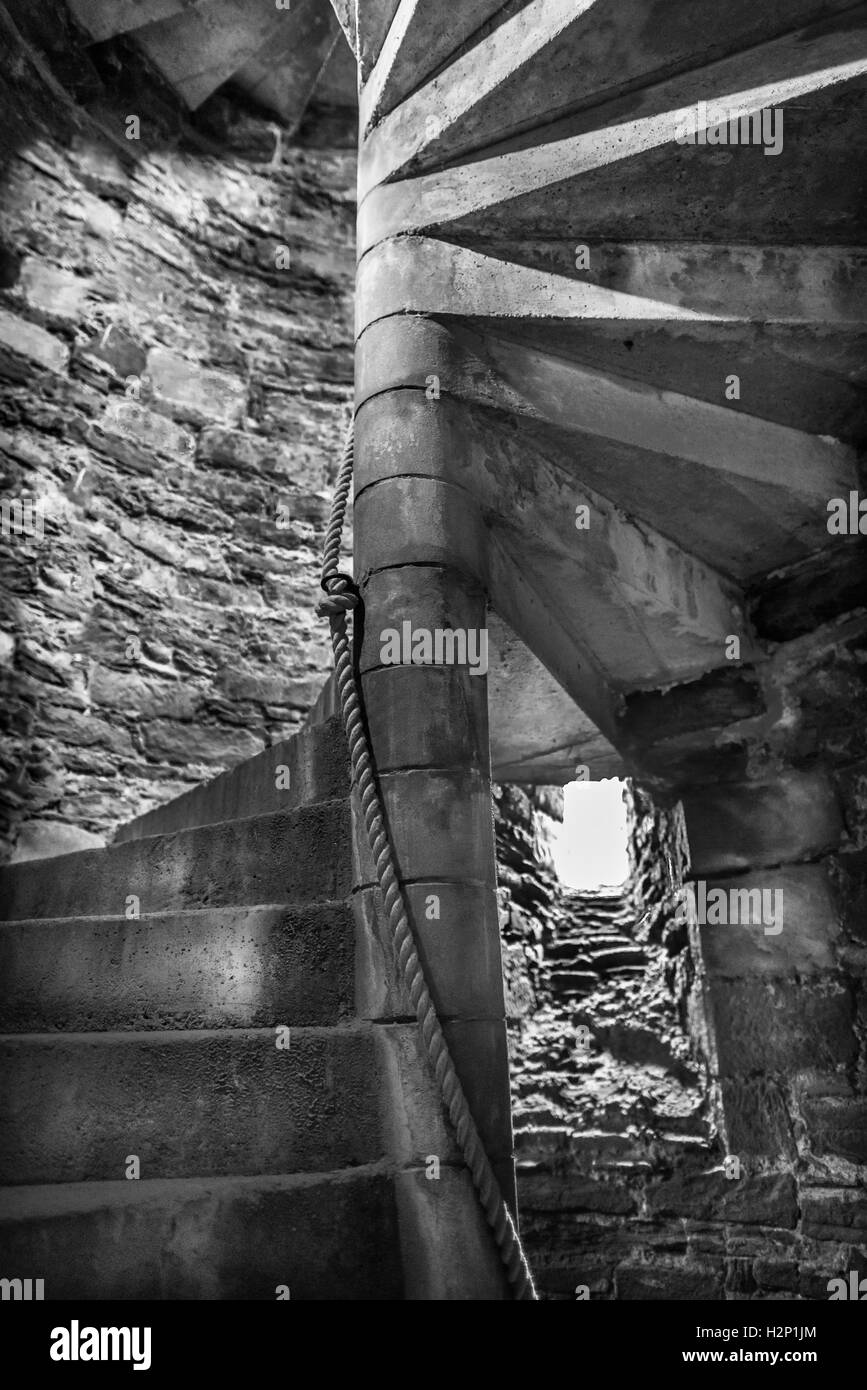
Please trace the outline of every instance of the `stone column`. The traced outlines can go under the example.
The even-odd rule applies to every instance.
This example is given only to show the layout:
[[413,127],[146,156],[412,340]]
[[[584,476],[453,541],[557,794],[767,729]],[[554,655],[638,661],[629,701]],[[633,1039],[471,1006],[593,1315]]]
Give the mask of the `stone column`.
[[[509,1206],[515,1211],[515,1182],[491,795],[486,676],[481,671],[486,636],[485,527],[471,493],[455,479],[462,452],[452,399],[438,393],[394,346],[398,329],[407,325],[402,317],[382,319],[361,333],[358,345],[354,533],[356,578],[365,604],[360,662],[369,728],[392,837],[429,986],[479,1131]],[[386,646],[389,634],[452,632],[474,634],[476,667],[447,660],[440,664],[389,664]],[[443,329],[416,320],[415,359],[424,364],[427,333],[431,330],[431,373],[436,373],[436,343],[441,346]],[[387,981],[369,997],[370,1011],[384,1018],[393,1007],[408,1011]],[[361,870],[361,883],[370,882],[370,862]]]
[[[864,1102],[856,1099],[849,1077],[858,1053],[845,924],[841,922],[837,889],[839,856],[844,827],[832,770],[814,767],[809,770],[783,768],[760,781],[725,783],[691,789],[683,797],[697,903],[707,920],[692,928],[702,969],[709,1056],[718,1086],[727,1151],[749,1165],[790,1167],[799,1161],[840,1176],[865,1159]],[[741,917],[752,893],[753,925],[735,925],[729,920],[735,907]],[[712,920],[720,908],[727,914],[720,923]]]

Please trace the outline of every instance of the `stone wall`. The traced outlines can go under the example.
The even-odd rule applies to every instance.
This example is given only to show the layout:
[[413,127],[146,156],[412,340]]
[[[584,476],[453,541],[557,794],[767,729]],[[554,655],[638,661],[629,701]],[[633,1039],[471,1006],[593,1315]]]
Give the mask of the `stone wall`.
[[656,807],[645,789],[629,786],[632,873],[622,892],[579,893],[561,888],[550,862],[549,848],[560,796],[549,789],[498,788],[498,836],[522,1232],[543,1298],[574,1298],[579,1287],[592,1299],[760,1299],[827,1298],[827,1280],[865,1263],[858,1186],[811,1182],[806,1164],[744,1153],[733,1166],[717,1084],[708,1061],[713,1045],[705,1015],[706,981],[686,925],[678,920],[678,887],[689,866],[682,813]]
[[[63,101],[50,87],[54,76],[35,51],[16,50],[18,87],[4,116],[0,235],[0,457],[4,495],[31,506],[30,533],[3,536],[2,686],[4,714],[0,838],[19,858],[103,842],[118,824],[293,732],[315,699],[330,664],[326,625],[315,617],[320,549],[352,391],[355,162],[353,123],[310,117],[298,140],[277,150],[271,121],[230,96],[218,95],[190,121],[121,43],[83,55],[70,42],[57,44],[65,60]],[[140,114],[140,139],[126,140],[128,114]]]

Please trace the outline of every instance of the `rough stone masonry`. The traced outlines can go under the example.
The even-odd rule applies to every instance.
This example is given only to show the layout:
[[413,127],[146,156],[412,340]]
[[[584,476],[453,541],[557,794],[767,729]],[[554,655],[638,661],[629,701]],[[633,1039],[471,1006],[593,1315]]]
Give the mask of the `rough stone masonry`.
[[[0,445],[5,491],[43,498],[45,535],[3,538],[3,784],[0,832],[8,851],[22,858],[106,842],[119,822],[164,801],[296,729],[317,695],[329,663],[327,629],[314,613],[324,523],[351,396],[355,153],[352,134],[310,124],[273,166],[274,135],[266,115],[219,96],[182,136],[177,111],[139,60],[99,75],[81,54],[78,76],[95,117],[80,107],[75,121],[48,99],[31,64],[20,62],[20,84],[6,99],[31,114],[24,127],[15,111],[4,112],[0,335]],[[132,106],[145,112],[140,141],[124,149],[106,135]],[[277,268],[281,246],[291,253],[289,267]]]

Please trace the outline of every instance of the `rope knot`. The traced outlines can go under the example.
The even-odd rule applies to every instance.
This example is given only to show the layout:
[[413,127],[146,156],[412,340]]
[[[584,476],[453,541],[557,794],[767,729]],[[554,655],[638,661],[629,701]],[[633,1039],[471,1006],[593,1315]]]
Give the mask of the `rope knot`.
[[360,593],[352,578],[343,573],[334,573],[322,577],[321,586],[326,595],[318,603],[316,609],[317,616],[329,617],[350,611],[357,607],[360,601]]

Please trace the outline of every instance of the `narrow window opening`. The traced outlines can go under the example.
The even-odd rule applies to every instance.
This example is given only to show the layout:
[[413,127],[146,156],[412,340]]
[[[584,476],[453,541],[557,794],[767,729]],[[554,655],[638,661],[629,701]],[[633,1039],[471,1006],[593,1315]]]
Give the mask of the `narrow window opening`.
[[600,782],[574,781],[564,788],[562,823],[554,834],[552,849],[553,865],[565,889],[587,890],[624,885],[629,876],[629,828],[623,780],[612,778]]

